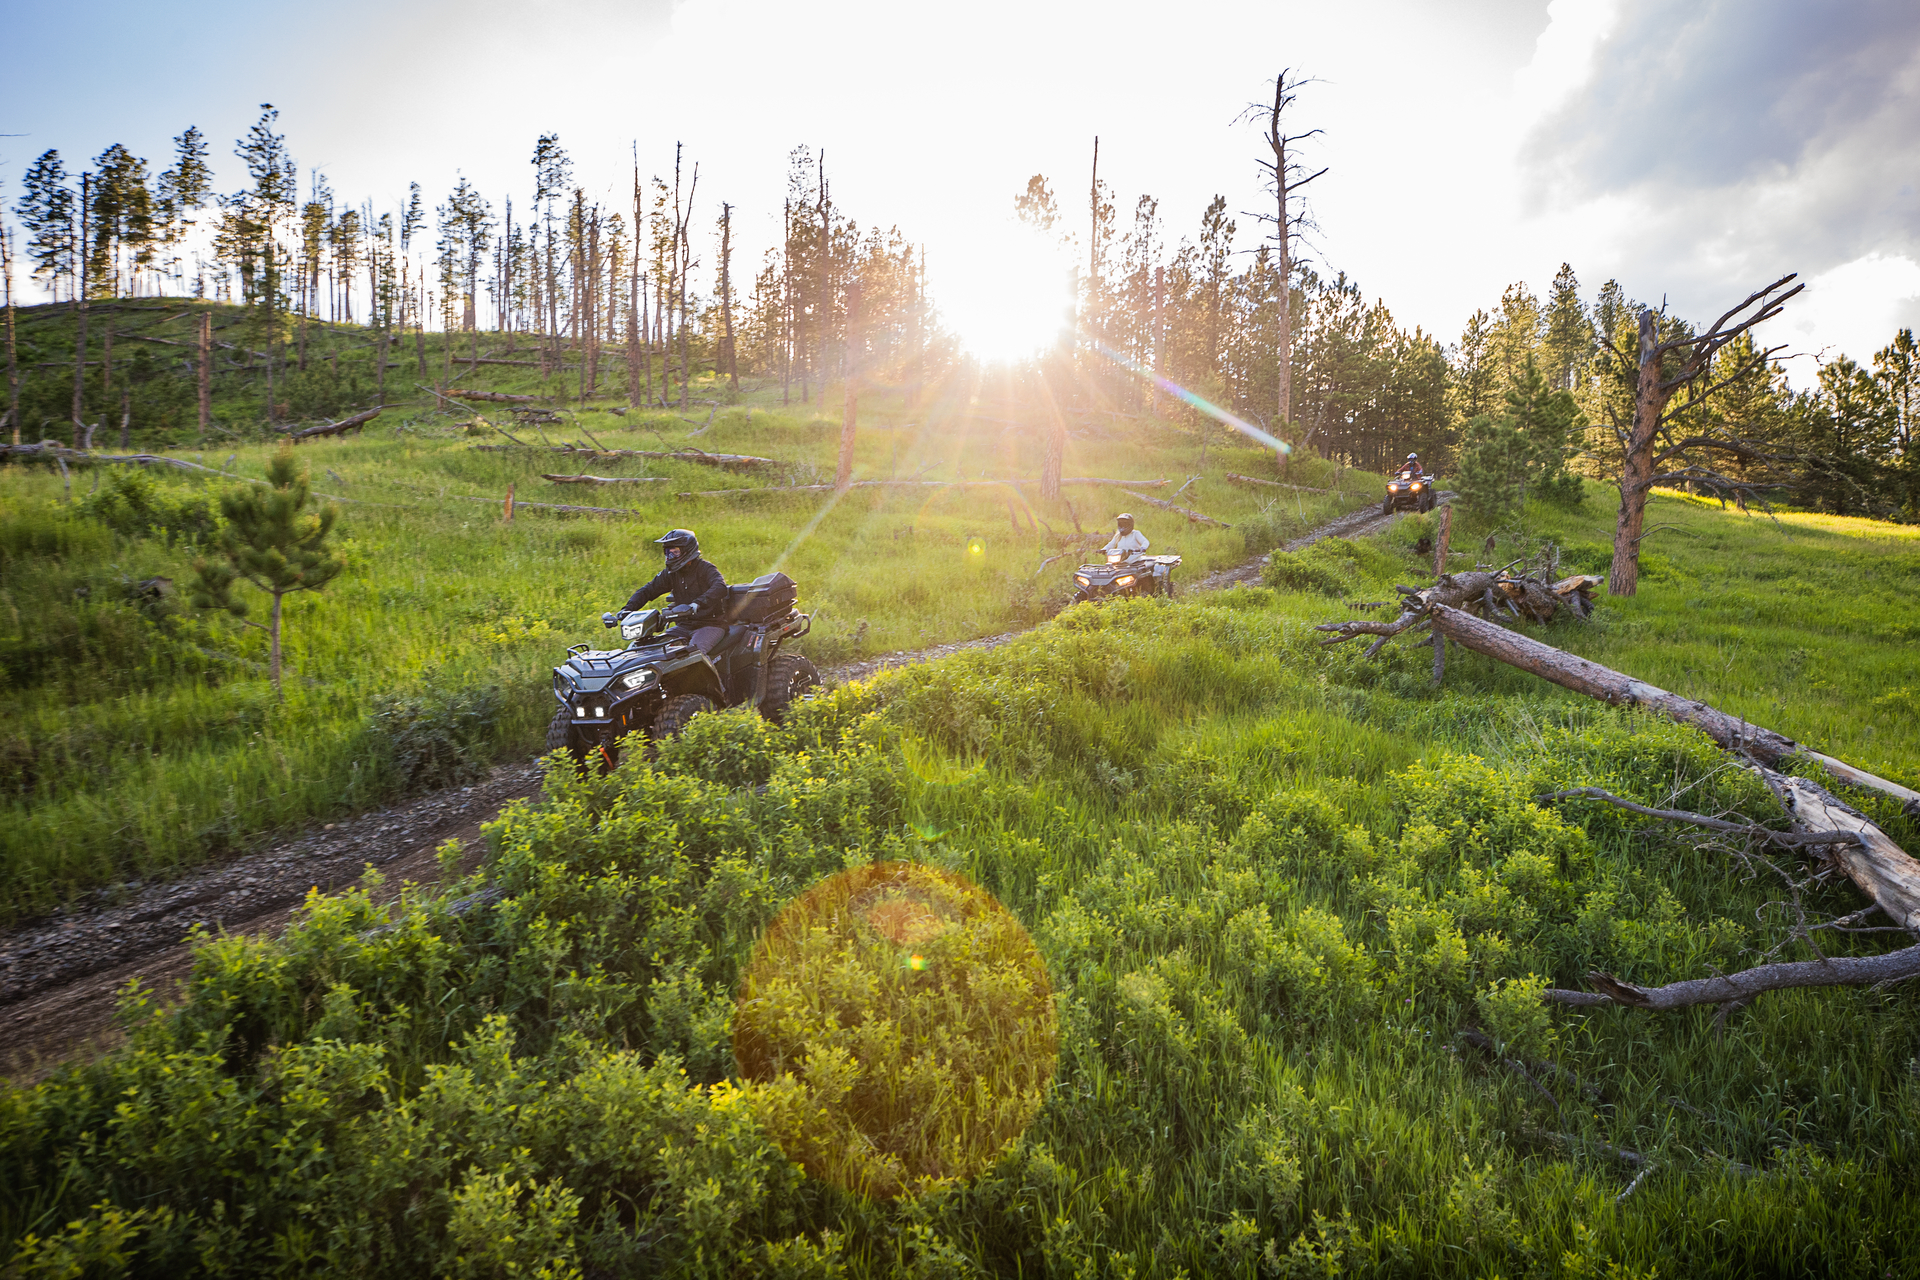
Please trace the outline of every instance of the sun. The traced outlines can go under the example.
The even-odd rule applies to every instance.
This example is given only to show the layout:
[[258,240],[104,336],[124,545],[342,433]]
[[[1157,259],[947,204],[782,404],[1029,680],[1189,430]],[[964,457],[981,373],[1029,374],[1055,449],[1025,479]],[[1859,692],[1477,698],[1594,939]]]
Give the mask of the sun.
[[987,363],[1012,363],[1028,359],[1057,345],[1073,322],[1072,263],[1066,250],[1054,237],[1010,220],[983,226],[950,248],[938,277],[942,281],[936,301],[943,319],[968,353]]

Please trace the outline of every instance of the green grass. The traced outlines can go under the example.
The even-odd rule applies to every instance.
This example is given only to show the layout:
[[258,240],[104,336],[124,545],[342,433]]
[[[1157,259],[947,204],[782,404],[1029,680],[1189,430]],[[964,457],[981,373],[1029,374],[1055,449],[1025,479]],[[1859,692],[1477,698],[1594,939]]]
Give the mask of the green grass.
[[[604,637],[597,620],[659,567],[652,539],[669,526],[696,528],[709,557],[735,582],[781,567],[797,580],[816,625],[804,647],[819,664],[1015,629],[1038,621],[1067,596],[1071,554],[1036,573],[1074,529],[1109,530],[1111,512],[1130,506],[1158,549],[1183,553],[1185,579],[1234,563],[1371,496],[1372,478],[1345,472],[1342,495],[1290,493],[1280,503],[1225,484],[1221,473],[1271,468],[1256,450],[1210,447],[1207,474],[1183,496],[1236,528],[1197,526],[1110,489],[1071,486],[1062,502],[1043,502],[1035,487],[854,490],[841,502],[817,493],[680,499],[676,493],[831,479],[839,423],[771,405],[778,388],[764,388],[718,413],[700,437],[675,413],[613,415],[605,398],[553,436],[629,448],[751,453],[780,460],[779,473],[740,475],[694,464],[591,463],[544,453],[477,451],[504,438],[466,432],[425,406],[391,411],[360,436],[301,445],[316,491],[339,497],[349,570],[323,592],[288,597],[286,703],[276,703],[262,678],[263,636],[181,615],[155,623],[127,600],[127,585],[157,575],[190,581],[193,542],[150,535],[128,517],[117,533],[87,514],[115,484],[82,470],[72,488],[45,466],[0,470],[0,642],[9,675],[0,697],[0,920],[40,912],[91,888],[189,867],[293,826],[392,796],[368,718],[383,698],[486,688],[502,693],[486,749],[499,757],[534,753],[550,710],[546,673],[566,644]],[[932,389],[910,415],[898,392],[874,391],[864,407],[855,477],[1037,476],[1041,434],[969,417],[992,388],[965,384]],[[1088,435],[1069,441],[1066,474],[1182,481],[1197,468],[1197,443],[1165,424],[1126,444]],[[232,480],[167,469],[152,475],[153,503],[164,509],[209,499]],[[174,455],[257,479],[274,445],[234,443]],[[615,489],[549,484],[542,472],[666,476],[667,484]],[[628,516],[569,516],[522,506],[508,524],[500,507],[510,485],[521,501],[620,507]],[[1315,459],[1294,466],[1294,479],[1312,486],[1333,473]]]
[[[1692,731],[1579,698],[1463,655],[1434,692],[1425,647],[1321,649],[1310,626],[1339,609],[1324,596],[1258,589],[1071,611],[1002,649],[902,670],[808,705],[782,729],[739,714],[708,717],[653,763],[587,782],[556,775],[549,803],[516,807],[491,827],[479,877],[413,893],[388,919],[361,893],[315,898],[285,941],[226,939],[204,945],[185,1006],[164,1016],[131,1004],[129,1048],[8,1097],[0,1111],[0,1220],[43,1270],[118,1244],[137,1274],[293,1271],[672,1274],[1594,1275],[1908,1274],[1920,1256],[1910,1212],[1920,1092],[1912,989],[1776,992],[1715,1027],[1711,1008],[1667,1015],[1540,1006],[1540,985],[1580,985],[1591,967],[1650,984],[1744,966],[1788,938],[1779,882],[1640,818],[1592,806],[1535,807],[1532,795],[1575,784],[1777,819],[1764,787]],[[962,873],[992,891],[1031,933],[1056,991],[1060,1065],[1038,1119],[987,1171],[901,1200],[873,1200],[801,1173],[807,1134],[841,1132],[829,1097],[735,1075],[733,1003],[759,939],[784,907],[837,871],[894,859]],[[1566,647],[1612,645],[1622,667],[1653,659],[1610,627],[1685,610],[1651,582],[1632,604],[1542,632]],[[1415,557],[1389,544],[1329,551],[1370,592],[1414,575]],[[1537,1088],[1469,1044],[1466,1028],[1492,1036],[1505,1054],[1557,1064]],[[489,880],[509,895],[501,907],[454,919],[447,904]],[[1859,895],[1840,879],[1808,891],[1814,913],[1852,911]],[[1806,571],[1834,548],[1795,540],[1769,553]],[[1680,514],[1743,545],[1750,526],[1705,509]],[[1908,848],[1920,824],[1855,795]],[[1868,953],[1899,944],[1860,934],[1824,943],[1829,954]],[[1632,1173],[1608,1148],[1643,1152],[1655,1168],[1623,1201]],[[1920,759],[1898,740],[1881,763],[1908,780]],[[884,1016],[846,1037],[895,1052]]]

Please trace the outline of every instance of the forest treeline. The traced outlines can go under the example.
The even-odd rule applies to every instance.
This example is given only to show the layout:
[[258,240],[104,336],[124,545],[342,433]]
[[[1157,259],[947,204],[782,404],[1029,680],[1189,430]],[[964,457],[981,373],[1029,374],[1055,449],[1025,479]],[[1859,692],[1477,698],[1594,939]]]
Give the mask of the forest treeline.
[[[420,183],[392,210],[341,198],[318,169],[303,175],[270,106],[233,148],[249,179],[238,191],[215,192],[205,135],[187,128],[162,171],[117,143],[76,173],[53,150],[25,171],[6,247],[75,318],[68,329],[22,334],[10,394],[11,426],[119,421],[145,431],[183,430],[193,421],[198,362],[251,389],[247,411],[271,423],[382,403],[396,367],[437,382],[499,362],[538,368],[550,394],[684,405],[701,378],[737,395],[741,376],[779,383],[784,402],[808,403],[846,376],[913,385],[950,372],[968,357],[942,323],[921,248],[896,227],[863,226],[835,201],[825,158],[803,145],[791,151],[781,237],[741,279],[735,265],[734,206],[701,191],[699,168],[675,147],[670,176],[644,176],[635,150],[630,198],[613,207],[589,197],[557,135],[536,139],[525,192],[489,195],[464,178],[431,210]],[[1071,252],[1077,313],[1066,388],[1080,408],[1168,417],[1203,435],[1221,430],[1196,398],[1325,457],[1379,470],[1414,450],[1440,470],[1471,470],[1485,506],[1568,474],[1618,478],[1621,424],[1631,420],[1638,303],[1609,280],[1588,301],[1570,264],[1540,294],[1516,282],[1451,340],[1399,324],[1386,302],[1345,275],[1289,258],[1284,309],[1275,236],[1247,237],[1216,195],[1186,235],[1169,232],[1156,197],[1139,194],[1129,216],[1096,168],[1083,213],[1068,213],[1043,174],[1012,200],[1015,215]],[[1795,389],[1747,338],[1727,348],[1676,417],[1675,432],[1740,441],[1706,467],[1681,456],[1678,483],[1851,513],[1920,518],[1920,461],[1913,449],[1920,372],[1912,331],[1902,329],[1865,366],[1845,356],[1823,363],[1813,384]],[[236,305],[211,356],[138,347],[115,366],[113,318],[89,330],[88,313],[116,300],[181,295]],[[1280,351],[1290,344],[1290,421],[1277,421]],[[460,335],[428,358],[427,331]],[[1661,313],[1662,334],[1691,333],[1685,320]],[[1191,393],[1172,398],[1150,374]]]

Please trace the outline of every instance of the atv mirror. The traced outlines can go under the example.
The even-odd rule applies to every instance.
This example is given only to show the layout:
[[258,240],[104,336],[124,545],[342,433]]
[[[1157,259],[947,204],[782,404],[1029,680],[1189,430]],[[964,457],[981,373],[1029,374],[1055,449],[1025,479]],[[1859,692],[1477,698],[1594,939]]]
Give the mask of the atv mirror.
[[604,626],[610,628],[615,625],[619,615],[612,612],[606,612],[601,615],[601,620]]

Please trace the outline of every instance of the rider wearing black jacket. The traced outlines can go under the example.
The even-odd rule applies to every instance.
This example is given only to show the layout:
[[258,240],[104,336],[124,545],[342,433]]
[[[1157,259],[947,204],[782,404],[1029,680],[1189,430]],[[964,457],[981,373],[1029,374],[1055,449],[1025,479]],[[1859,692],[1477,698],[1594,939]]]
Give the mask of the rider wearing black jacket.
[[728,596],[728,586],[719,570],[702,558],[696,534],[688,530],[675,529],[655,541],[662,547],[666,565],[654,578],[633,593],[624,607],[629,611],[636,610],[662,595],[671,595],[675,625],[668,635],[681,635],[705,654],[725,635],[724,625],[711,625],[721,619],[722,607]]

